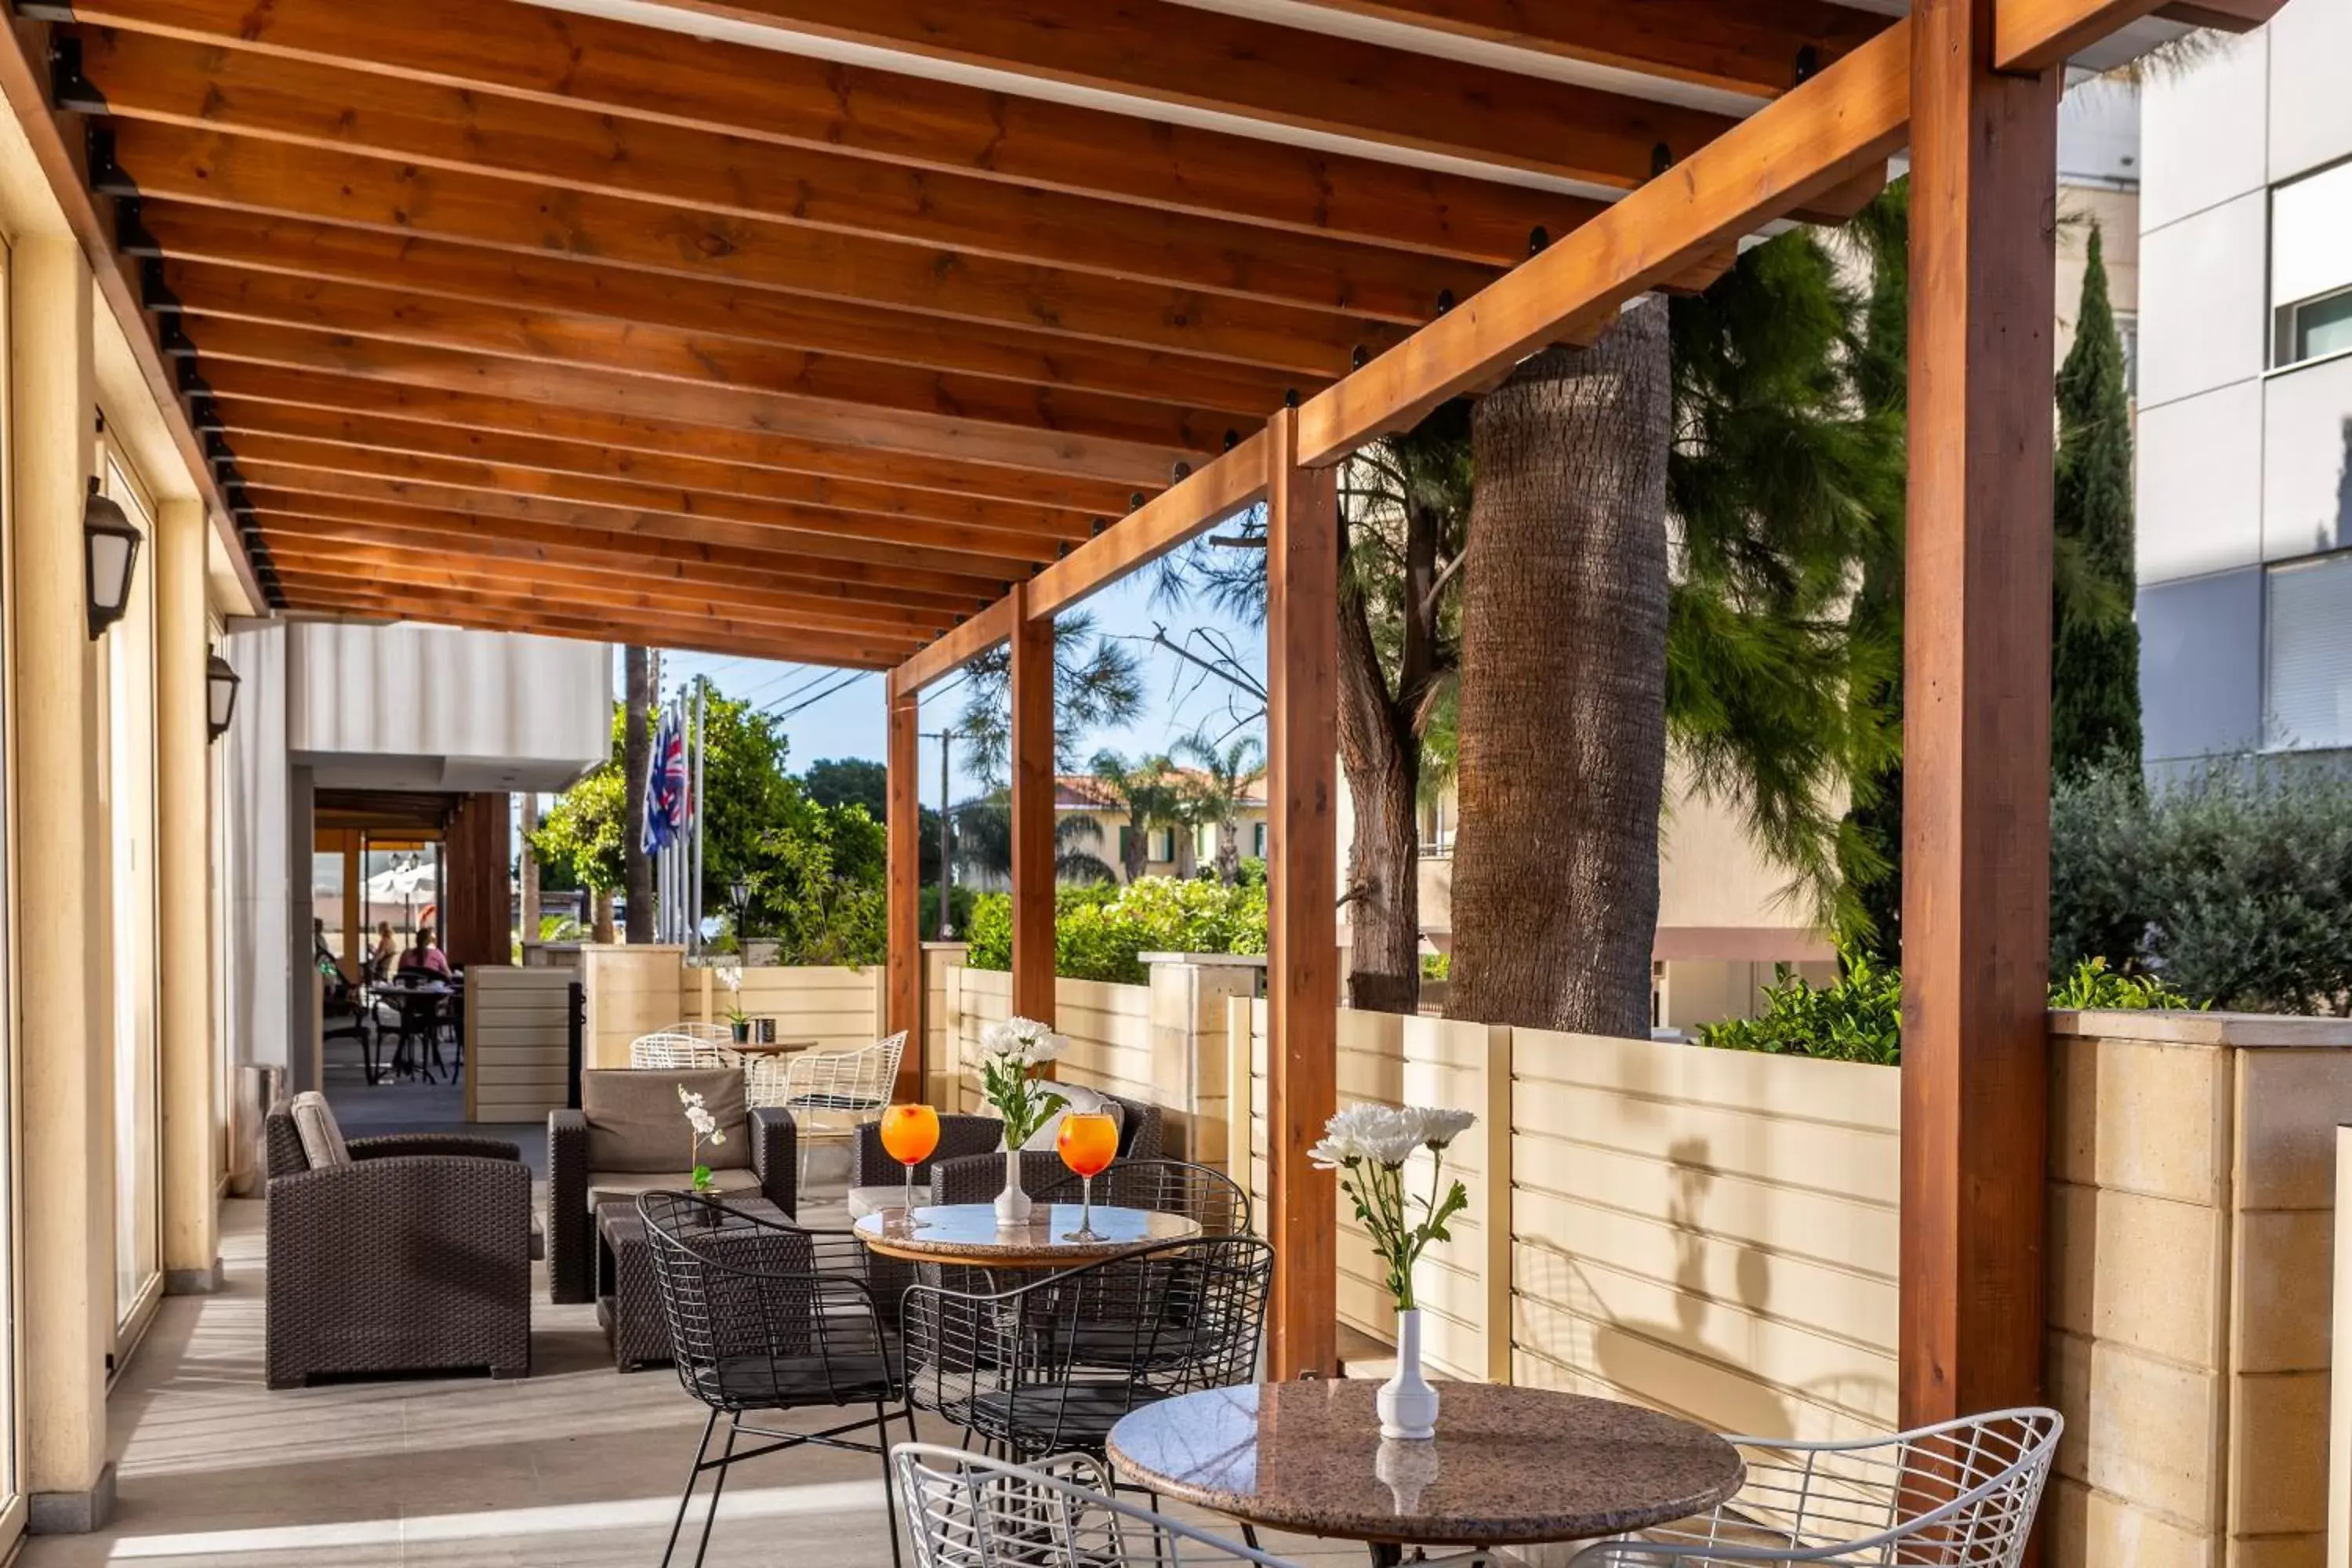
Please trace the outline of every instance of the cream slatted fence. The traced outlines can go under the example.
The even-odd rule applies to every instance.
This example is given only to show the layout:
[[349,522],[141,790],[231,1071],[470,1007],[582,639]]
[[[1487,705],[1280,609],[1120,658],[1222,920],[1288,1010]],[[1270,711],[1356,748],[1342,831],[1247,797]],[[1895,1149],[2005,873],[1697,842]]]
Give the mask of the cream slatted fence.
[[475,965],[466,973],[466,1036],[465,1111],[467,1121],[497,1123],[537,1122],[568,1104],[569,988],[577,976],[573,970]]
[[1637,1399],[1722,1429],[1811,1439],[1891,1428],[1895,1419],[1899,1075],[1887,1068],[1522,1029],[1514,1031],[1513,1381]]
[[[1070,1043],[1055,1071],[1063,1080],[1146,1101],[1154,1100],[1150,989],[1147,986],[1062,978],[1056,980],[1055,1026]],[[1011,1016],[1012,976],[1007,972],[972,969],[958,965],[948,970],[943,989],[947,1016],[944,1036],[950,1060],[942,1064],[953,1076],[940,1086],[954,1098],[940,1101],[941,1109],[975,1113],[982,1109],[978,1080],[971,1070],[981,1056],[982,1031]]]
[[886,971],[880,966],[751,966],[741,969],[740,996],[731,996],[710,964],[682,965],[676,1005],[678,1020],[726,1023],[730,1002],[738,1000],[747,1017],[773,1019],[779,1042],[812,1042],[822,1050],[848,1050],[872,1045],[880,1037]]

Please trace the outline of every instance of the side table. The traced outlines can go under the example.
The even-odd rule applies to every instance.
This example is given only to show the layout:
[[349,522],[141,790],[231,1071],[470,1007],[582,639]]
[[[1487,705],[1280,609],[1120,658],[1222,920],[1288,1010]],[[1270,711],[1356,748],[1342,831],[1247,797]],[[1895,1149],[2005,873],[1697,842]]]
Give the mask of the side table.
[[[646,1229],[633,1199],[614,1199],[596,1205],[597,1247],[594,1291],[598,1321],[611,1345],[616,1371],[628,1373],[671,1362],[672,1352]],[[790,1223],[792,1218],[767,1199],[743,1194],[726,1198],[730,1206],[762,1218]]]

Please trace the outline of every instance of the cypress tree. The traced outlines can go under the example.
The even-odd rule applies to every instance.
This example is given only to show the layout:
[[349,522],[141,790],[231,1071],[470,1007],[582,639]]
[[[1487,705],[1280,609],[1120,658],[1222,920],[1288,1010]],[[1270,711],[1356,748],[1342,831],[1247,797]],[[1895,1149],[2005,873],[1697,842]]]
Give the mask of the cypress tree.
[[2136,770],[2142,757],[2137,631],[2131,613],[2136,577],[2131,434],[2121,342],[2111,307],[2100,230],[2091,229],[2075,339],[2056,380],[2058,436],[2054,489],[2054,523],[2063,589],[2053,605],[2053,773],[2063,780],[2115,755]]

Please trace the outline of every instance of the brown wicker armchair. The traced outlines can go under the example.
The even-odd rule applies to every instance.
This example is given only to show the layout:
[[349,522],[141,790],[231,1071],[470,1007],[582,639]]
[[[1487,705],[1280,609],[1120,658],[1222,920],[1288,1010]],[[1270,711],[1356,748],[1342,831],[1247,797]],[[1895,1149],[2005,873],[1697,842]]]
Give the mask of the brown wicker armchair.
[[703,1152],[719,1197],[734,1193],[763,1196],[789,1217],[797,1215],[794,1123],[782,1108],[746,1108],[743,1073],[738,1069],[592,1069],[582,1074],[582,1109],[553,1111],[549,1118],[549,1177],[544,1232],[551,1298],[555,1303],[587,1302],[594,1292],[597,1205],[653,1191],[686,1189],[691,1184],[690,1136],[677,1096],[679,1087],[702,1095],[728,1141]]
[[267,1191],[265,1359],[268,1387],[300,1387],[314,1376],[486,1369],[499,1378],[526,1376],[530,1371],[530,1173],[510,1142],[451,1135],[397,1135],[351,1140],[346,1161],[312,1165],[287,1106],[281,1103],[266,1118]]
[[[853,1133],[847,1197],[848,1211],[853,1220],[883,1208],[895,1208],[902,1203],[907,1167],[888,1156],[882,1144],[878,1122],[861,1123]],[[932,1155],[914,1167],[917,1205],[929,1204],[935,1167],[940,1163],[964,1157],[987,1155],[1001,1149],[1003,1124],[996,1117],[944,1112],[940,1118],[940,1136]]]
[[[990,1203],[1004,1186],[1004,1171],[1001,1138],[992,1141],[989,1152],[934,1160],[931,1179],[931,1203],[940,1205]],[[1164,1131],[1161,1107],[1122,1097],[1105,1095],[1121,1109],[1118,1160],[1157,1159],[1162,1152]],[[1023,1154],[1024,1190],[1034,1194],[1066,1172],[1058,1152],[1051,1149],[1025,1151]]]

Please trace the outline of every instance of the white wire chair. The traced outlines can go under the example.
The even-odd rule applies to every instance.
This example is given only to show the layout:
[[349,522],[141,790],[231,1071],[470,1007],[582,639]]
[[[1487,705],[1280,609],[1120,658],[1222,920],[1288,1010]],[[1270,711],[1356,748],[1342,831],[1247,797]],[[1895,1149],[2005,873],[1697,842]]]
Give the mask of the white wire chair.
[[1733,1436],[1748,1468],[1742,1491],[1706,1518],[1587,1547],[1573,1559],[1573,1568],[1821,1563],[1930,1564],[1937,1568],[2015,1568],[2021,1561],[2053,1463],[2063,1420],[2054,1409],[2014,1408],[1885,1436],[1821,1444]]
[[680,1021],[666,1027],[661,1033],[681,1035],[703,1042],[723,1045],[732,1044],[734,1037],[731,1026],[725,1023],[697,1021]]
[[683,1070],[742,1069],[743,1056],[725,1046],[672,1028],[639,1037],[631,1043],[630,1064],[633,1068]]
[[879,1116],[892,1096],[908,1034],[903,1030],[872,1045],[847,1051],[804,1050],[786,1059],[780,1076],[765,1066],[747,1075],[747,1102],[752,1106],[780,1104],[793,1114],[800,1156],[800,1178],[805,1185],[809,1147],[823,1118],[833,1135],[846,1136],[861,1122]]
[[957,1448],[909,1442],[892,1448],[899,1502],[908,1519],[918,1568],[1181,1568],[1186,1564],[1292,1568],[1286,1561],[1114,1498],[1108,1471],[1094,1458],[1072,1453],[1023,1468]]

